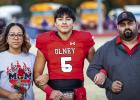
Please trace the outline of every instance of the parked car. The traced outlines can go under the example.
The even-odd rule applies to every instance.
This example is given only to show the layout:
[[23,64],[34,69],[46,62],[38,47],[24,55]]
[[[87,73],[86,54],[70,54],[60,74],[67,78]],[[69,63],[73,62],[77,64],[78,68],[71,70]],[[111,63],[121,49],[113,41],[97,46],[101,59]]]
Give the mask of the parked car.
[[0,18],[4,19],[6,22],[6,23],[15,22],[16,20],[16,22],[20,20],[22,12],[22,7],[18,5],[6,5],[4,6],[0,6]]

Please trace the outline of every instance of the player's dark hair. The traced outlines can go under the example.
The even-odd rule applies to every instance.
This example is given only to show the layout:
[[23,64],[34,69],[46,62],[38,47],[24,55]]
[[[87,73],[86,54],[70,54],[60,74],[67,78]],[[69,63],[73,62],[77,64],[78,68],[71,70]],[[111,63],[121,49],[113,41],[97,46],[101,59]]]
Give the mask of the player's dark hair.
[[62,6],[57,10],[56,11],[54,15],[54,19],[56,22],[56,18],[60,18],[64,16],[65,15],[66,15],[73,19],[74,22],[76,19],[75,13],[72,9],[67,6]]

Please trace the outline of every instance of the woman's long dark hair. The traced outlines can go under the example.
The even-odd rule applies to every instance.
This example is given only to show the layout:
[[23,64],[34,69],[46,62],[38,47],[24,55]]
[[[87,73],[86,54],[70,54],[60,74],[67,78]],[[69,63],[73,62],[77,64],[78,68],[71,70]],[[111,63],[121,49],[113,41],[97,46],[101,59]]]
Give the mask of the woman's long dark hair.
[[16,26],[20,27],[23,33],[23,43],[21,47],[21,51],[25,53],[28,53],[31,46],[31,45],[28,38],[27,37],[24,26],[22,24],[18,23],[10,23],[6,28],[3,34],[1,34],[0,39],[0,52],[5,51],[9,49],[9,44],[7,42],[8,35],[11,28],[11,27]]

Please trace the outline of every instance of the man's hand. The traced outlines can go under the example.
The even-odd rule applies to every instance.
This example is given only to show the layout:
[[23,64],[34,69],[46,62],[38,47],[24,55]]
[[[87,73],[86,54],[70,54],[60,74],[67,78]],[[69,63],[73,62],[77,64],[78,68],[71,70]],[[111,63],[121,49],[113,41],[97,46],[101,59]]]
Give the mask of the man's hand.
[[64,99],[63,94],[61,91],[57,90],[53,90],[50,96],[50,99],[53,100],[64,100],[63,97]]
[[22,95],[18,93],[11,93],[8,95],[8,99],[13,100],[22,100]]
[[47,84],[47,83],[49,79],[49,78],[48,74],[46,74],[38,76],[35,80],[36,84],[40,85],[38,86],[42,86],[46,84]]
[[123,86],[122,82],[116,80],[116,82],[115,80],[112,84],[112,92],[117,93],[118,93],[122,90],[122,86]]
[[98,85],[103,85],[106,79],[106,75],[104,73],[100,72],[96,74],[94,78],[94,83]]

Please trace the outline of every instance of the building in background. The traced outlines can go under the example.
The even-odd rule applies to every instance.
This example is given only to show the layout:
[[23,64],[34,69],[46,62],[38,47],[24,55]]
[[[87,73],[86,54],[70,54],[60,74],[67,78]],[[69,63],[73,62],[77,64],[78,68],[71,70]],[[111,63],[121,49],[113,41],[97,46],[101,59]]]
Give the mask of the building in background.
[[29,20],[29,24],[27,25],[26,26],[26,30],[30,38],[35,39],[37,34],[40,33],[55,29],[54,24],[54,13],[56,10],[57,9],[61,6],[61,4],[55,3],[37,3],[39,4],[35,4],[31,5],[30,9],[31,13],[31,16]]
[[61,4],[53,3],[38,3],[40,4],[35,4],[30,7],[31,15],[29,23],[31,27],[32,27],[42,30],[46,30],[50,29],[49,30],[53,28],[54,26],[54,14],[55,10],[61,6]]
[[[95,1],[84,1],[86,2],[82,2],[80,5],[79,10],[79,14],[80,18],[81,28],[85,29],[88,28],[95,28],[93,29],[97,28],[98,20],[99,16],[98,15],[98,3]],[[102,10],[103,14],[104,13],[102,17],[103,17],[103,22],[101,23],[104,23],[105,19],[105,11],[106,9],[104,4],[102,4],[102,8],[101,6]]]

